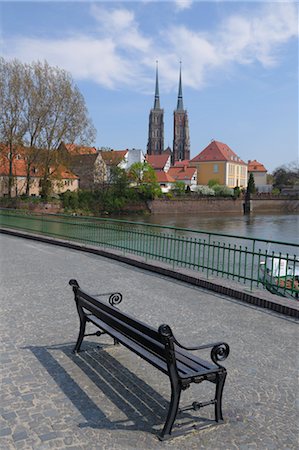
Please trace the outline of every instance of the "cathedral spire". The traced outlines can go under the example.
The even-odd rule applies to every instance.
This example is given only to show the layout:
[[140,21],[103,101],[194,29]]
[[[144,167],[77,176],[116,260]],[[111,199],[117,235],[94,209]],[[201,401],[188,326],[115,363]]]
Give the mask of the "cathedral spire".
[[150,110],[149,121],[149,130],[148,135],[147,154],[149,155],[157,155],[161,154],[164,150],[164,110],[160,106],[159,90],[158,77],[158,61],[156,61],[156,80],[155,93],[154,108]]
[[158,78],[158,61],[156,61],[156,79],[155,94],[154,109],[160,109],[159,89]]
[[190,160],[190,140],[189,131],[188,114],[186,110],[184,110],[183,103],[182,89],[181,70],[181,62],[180,62],[179,85],[178,95],[177,108],[174,112],[174,137],[173,144],[172,165],[177,161],[186,160]]
[[181,62],[180,60],[180,65],[179,82],[178,98],[177,105],[177,110],[183,110],[183,101],[182,90],[181,73]]

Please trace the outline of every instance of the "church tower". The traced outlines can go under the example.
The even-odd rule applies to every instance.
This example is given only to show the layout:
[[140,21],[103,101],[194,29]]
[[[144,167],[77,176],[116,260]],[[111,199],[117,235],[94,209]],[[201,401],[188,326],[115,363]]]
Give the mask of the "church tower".
[[190,142],[189,129],[188,116],[187,112],[183,107],[182,85],[181,74],[181,62],[180,64],[179,85],[177,107],[174,113],[174,131],[172,163],[173,164],[177,161],[186,160],[184,159],[190,160]]
[[147,149],[147,154],[149,155],[162,154],[164,149],[164,110],[160,108],[159,88],[158,77],[158,63],[157,61],[156,70],[156,80],[155,93],[154,108],[150,110],[149,121],[149,129]]

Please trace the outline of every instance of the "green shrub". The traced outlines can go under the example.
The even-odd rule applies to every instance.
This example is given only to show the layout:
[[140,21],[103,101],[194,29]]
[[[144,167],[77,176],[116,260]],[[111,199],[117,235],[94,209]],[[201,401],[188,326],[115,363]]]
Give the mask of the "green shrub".
[[215,186],[215,185],[219,185],[219,179],[210,179],[208,182],[208,186],[211,188]]
[[165,197],[169,199],[172,199],[173,197],[173,193],[171,192],[169,192],[165,194]]
[[201,195],[206,196],[215,196],[215,191],[211,188],[205,185],[198,185],[194,188],[194,192],[195,192]]
[[239,198],[241,194],[241,190],[240,187],[236,186],[233,190],[234,192],[234,196],[235,198]]
[[213,188],[214,191],[216,196],[225,197],[231,197],[234,195],[233,190],[233,189],[226,187],[228,186],[222,185],[214,185]]
[[271,193],[273,196],[277,196],[280,195],[280,189],[278,188],[273,188]]
[[171,191],[177,196],[180,196],[185,194],[185,183],[181,181],[176,181],[172,187]]

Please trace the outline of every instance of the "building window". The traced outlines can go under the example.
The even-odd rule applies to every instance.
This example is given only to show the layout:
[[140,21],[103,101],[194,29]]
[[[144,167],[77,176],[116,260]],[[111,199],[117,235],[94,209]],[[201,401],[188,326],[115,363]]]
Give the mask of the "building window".
[[218,164],[214,164],[213,171],[214,173],[218,173],[219,171],[219,169]]

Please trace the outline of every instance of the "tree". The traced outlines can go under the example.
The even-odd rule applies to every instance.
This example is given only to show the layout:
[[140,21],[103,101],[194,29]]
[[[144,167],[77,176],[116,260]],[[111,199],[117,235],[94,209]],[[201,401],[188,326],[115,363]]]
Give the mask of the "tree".
[[255,193],[256,188],[255,187],[255,183],[253,173],[250,173],[247,186],[247,192],[248,194],[252,194]]
[[[87,110],[83,96],[74,84],[70,74],[63,70],[56,67],[50,67],[46,61],[44,64],[38,63],[33,63],[31,69],[32,75],[30,79],[37,82],[32,82],[31,89],[32,94],[30,98],[34,96],[37,100],[33,106],[31,116],[35,118],[36,126],[39,119],[43,124],[38,130],[38,136],[36,140],[36,147],[44,150],[40,154],[40,159],[44,168],[42,184],[42,195],[47,196],[47,190],[49,179],[56,172],[58,167],[62,163],[67,165],[66,154],[59,151],[59,146],[62,141],[71,142],[76,142],[81,145],[87,144],[93,141],[95,137],[95,130],[88,115]],[[44,107],[39,109],[39,100],[41,100]]]
[[129,170],[128,174],[129,180],[137,186],[139,186],[143,183],[147,182],[156,181],[156,176],[153,168],[146,162],[137,162],[132,164]]
[[117,166],[113,166],[110,170],[110,178],[111,184],[110,186],[111,190],[115,196],[120,197],[124,197],[128,196],[129,185],[129,181],[127,172],[123,169]]
[[[28,147],[25,157],[26,163],[26,195],[29,195],[31,175],[31,171],[34,164],[38,163],[41,158],[41,148],[43,148],[42,131],[46,126],[46,124],[51,107],[50,102],[50,93],[47,79],[49,76],[49,67],[47,63],[43,64],[39,62],[30,65],[28,64],[25,65],[25,75],[24,79],[25,91],[25,96],[24,113],[26,124],[26,133],[24,142]],[[43,191],[49,190],[51,185],[48,180],[43,180]],[[48,185],[48,189],[44,187]]]
[[22,142],[26,129],[26,125],[24,117],[24,104],[25,100],[24,95],[24,85],[23,81],[24,77],[24,65],[16,60],[8,62],[3,59],[5,58],[0,58],[0,141],[5,144],[8,148],[9,173],[8,178],[8,196],[11,197],[14,178],[13,169],[13,165],[17,155],[17,148]]
[[185,191],[186,187],[184,182],[182,181],[175,181],[171,189],[174,194],[178,196],[185,194]]
[[52,67],[46,62],[35,62],[31,64],[23,64],[19,61],[7,62],[2,57],[1,62],[0,93],[1,102],[0,111],[3,120],[0,127],[0,138],[5,143],[13,148],[18,144],[23,143],[29,146],[29,150],[26,154],[27,176],[27,185],[26,192],[29,193],[30,175],[32,166],[36,164],[42,169],[42,196],[47,196],[51,185],[50,180],[61,164],[67,165],[66,153],[59,150],[59,144],[63,141],[72,143],[76,141],[80,145],[87,145],[94,141],[95,131],[88,114],[84,99],[71,77],[66,71],[57,67]]
[[143,199],[147,200],[152,199],[160,195],[161,195],[161,189],[157,181],[156,173],[152,167],[146,162],[136,162],[130,167],[128,175],[130,182],[136,186],[138,192]]
[[275,169],[272,175],[273,179],[273,187],[279,189],[284,186],[293,186],[297,184],[299,184],[299,167],[298,163],[293,162],[288,165],[284,165],[279,167]]

